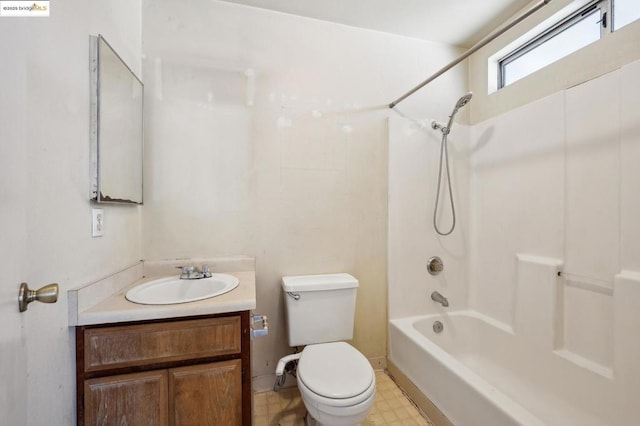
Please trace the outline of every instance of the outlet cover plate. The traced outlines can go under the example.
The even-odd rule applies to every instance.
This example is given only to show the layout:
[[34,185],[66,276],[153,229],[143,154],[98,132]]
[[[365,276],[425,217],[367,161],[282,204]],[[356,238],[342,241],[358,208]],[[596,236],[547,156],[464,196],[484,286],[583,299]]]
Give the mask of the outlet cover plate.
[[99,237],[103,236],[104,230],[104,209],[94,208],[92,210],[92,237]]

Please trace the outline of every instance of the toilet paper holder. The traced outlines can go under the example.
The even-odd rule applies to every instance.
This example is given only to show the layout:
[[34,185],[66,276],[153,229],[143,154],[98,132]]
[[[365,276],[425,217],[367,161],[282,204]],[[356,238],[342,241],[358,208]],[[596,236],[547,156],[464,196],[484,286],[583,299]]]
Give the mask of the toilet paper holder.
[[[268,335],[268,319],[267,315],[255,315],[255,314],[251,316],[251,338],[266,336]],[[254,328],[255,323],[260,323],[260,328]]]

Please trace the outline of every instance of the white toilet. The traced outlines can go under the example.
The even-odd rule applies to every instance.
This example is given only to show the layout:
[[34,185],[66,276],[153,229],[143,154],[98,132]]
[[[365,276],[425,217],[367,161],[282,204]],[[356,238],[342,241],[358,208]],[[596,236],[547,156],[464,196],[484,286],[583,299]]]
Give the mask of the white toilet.
[[368,360],[356,349],[342,340],[350,340],[353,336],[355,305],[358,282],[352,275],[342,273],[338,274],[296,276],[283,277],[282,286],[285,294],[289,343],[290,347],[307,345],[300,354],[297,369],[297,381],[301,396],[308,412],[307,425],[346,426],[357,425],[365,419],[374,402],[375,392],[375,374]]

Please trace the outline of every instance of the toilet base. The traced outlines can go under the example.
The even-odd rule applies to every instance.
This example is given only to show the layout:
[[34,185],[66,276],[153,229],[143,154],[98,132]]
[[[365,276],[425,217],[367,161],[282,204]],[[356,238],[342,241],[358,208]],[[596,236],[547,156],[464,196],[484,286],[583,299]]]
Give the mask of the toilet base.
[[[319,422],[310,415],[308,411],[307,411],[304,418],[305,422],[305,426],[331,426],[329,425],[324,425]],[[351,426],[361,426],[361,422],[357,424]]]

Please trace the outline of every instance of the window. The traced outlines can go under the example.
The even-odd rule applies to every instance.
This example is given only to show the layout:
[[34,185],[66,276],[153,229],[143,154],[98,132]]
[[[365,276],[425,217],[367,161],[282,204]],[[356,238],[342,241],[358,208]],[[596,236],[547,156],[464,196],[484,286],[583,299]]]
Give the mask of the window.
[[[540,33],[523,45],[517,48],[498,60],[498,88],[503,88],[552,63],[586,46],[599,40],[610,32],[618,29],[640,18],[640,0],[594,0],[565,18],[553,26]],[[613,20],[608,19],[613,14]]]
[[640,1],[636,0],[615,0],[613,7],[613,31],[617,30],[634,21],[640,19]]

